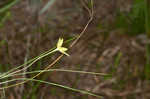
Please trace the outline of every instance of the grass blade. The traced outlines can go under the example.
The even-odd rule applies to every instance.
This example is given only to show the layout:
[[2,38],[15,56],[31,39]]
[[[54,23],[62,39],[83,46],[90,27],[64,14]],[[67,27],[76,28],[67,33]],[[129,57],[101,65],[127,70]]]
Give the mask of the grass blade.
[[19,0],[15,0],[13,1],[9,4],[8,4],[2,8],[0,8],[0,13],[3,13],[4,12],[13,6],[17,3],[19,2]]
[[[42,72],[49,72],[53,71],[62,72],[69,72],[74,73],[87,74],[93,75],[106,76],[112,76],[109,74],[102,73],[90,72],[82,71],[72,70],[58,69],[49,69],[47,70],[39,70],[30,72],[20,73],[9,75],[3,77],[5,78],[15,76],[23,75],[28,74],[30,74]],[[0,79],[1,79],[1,78],[0,77]]]
[[43,14],[46,10],[54,4],[56,0],[49,0],[49,2],[43,7],[45,8],[42,8],[40,12],[39,13],[39,14]]
[[[63,85],[58,84],[45,81],[41,80],[34,79],[24,78],[17,78],[19,79],[14,79],[3,82],[0,83],[1,84],[3,84],[15,81],[24,80],[22,81],[27,80],[32,81],[39,82],[51,85],[55,86],[69,90],[76,92],[80,92],[79,93],[88,95],[97,97],[98,98],[102,98],[102,96],[97,95],[88,91],[81,90],[73,88]],[[0,89],[4,89],[5,88],[0,88]]]
[[[146,4],[145,9],[145,21],[146,25],[145,26],[147,36],[150,40],[150,0],[145,0],[145,6]],[[145,75],[146,79],[150,79],[150,44],[147,44],[146,47],[146,62],[145,71]]]

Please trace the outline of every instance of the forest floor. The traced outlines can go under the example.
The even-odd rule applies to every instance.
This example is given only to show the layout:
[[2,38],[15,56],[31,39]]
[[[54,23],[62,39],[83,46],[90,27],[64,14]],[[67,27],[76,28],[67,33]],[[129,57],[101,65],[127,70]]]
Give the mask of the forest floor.
[[[150,99],[150,91],[149,82],[146,80],[144,80],[144,66],[146,63],[145,45],[146,46],[144,34],[141,35],[131,36],[128,35],[119,29],[114,28],[114,18],[116,17],[116,13],[117,9],[127,10],[131,7],[130,0],[124,3],[123,0],[117,0],[115,3],[114,0],[94,0],[94,16],[93,20],[88,27],[84,35],[80,39],[74,47],[67,52],[71,55],[69,57],[65,56],[56,64],[53,68],[88,71],[110,74],[112,74],[112,77],[106,77],[93,75],[62,72],[43,73],[38,79],[45,77],[44,80],[57,83],[75,88],[93,92],[104,97],[103,99]],[[58,39],[62,37],[66,40],[73,37],[77,36],[83,29],[87,23],[89,19],[88,13],[84,7],[80,0],[75,1],[73,0],[65,0],[55,3],[48,11],[43,14],[38,16],[36,11],[32,11],[33,7],[28,5],[27,0],[24,0],[15,5],[11,10],[11,18],[8,19],[0,30],[0,42],[4,42],[0,44],[0,66],[3,66],[4,71],[18,65],[24,63],[25,58],[30,59],[46,51],[55,46]],[[20,97],[24,95],[28,95],[27,99],[97,99],[97,97],[76,93],[57,87],[44,84],[40,84],[36,91],[36,95],[34,97],[30,87],[37,84],[32,82],[31,85],[29,82],[24,85],[26,86],[22,94],[20,91],[20,86],[15,87],[10,89],[6,93],[9,99],[25,99]],[[39,68],[43,68],[52,62],[60,54],[56,54],[51,57],[47,57],[38,62],[28,71],[37,69],[35,65],[40,64]],[[32,98],[37,97],[39,98]]]

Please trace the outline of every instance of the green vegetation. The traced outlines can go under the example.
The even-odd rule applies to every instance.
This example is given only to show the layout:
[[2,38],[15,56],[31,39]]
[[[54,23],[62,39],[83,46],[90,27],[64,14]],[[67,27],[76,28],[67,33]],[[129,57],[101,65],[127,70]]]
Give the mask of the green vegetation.
[[[145,27],[146,33],[148,38],[150,38],[150,1],[149,0],[145,0],[145,24],[146,22]],[[146,62],[145,71],[145,75],[146,79],[150,79],[150,44],[147,44],[146,49]]]
[[[6,20],[7,22],[7,18],[8,20],[11,16],[11,11],[10,13],[9,9],[16,4],[19,0],[6,0],[5,2],[4,0],[0,6],[2,6],[0,9],[0,26],[1,28]],[[4,3],[3,4],[3,2],[4,2]]]
[[133,7],[132,5],[131,11],[127,12],[122,12],[118,11],[118,13],[116,19],[115,27],[118,28],[122,29],[123,33],[125,33],[129,35],[134,36],[140,34],[145,33],[145,6],[146,6],[144,2],[144,0],[134,0],[133,3]]

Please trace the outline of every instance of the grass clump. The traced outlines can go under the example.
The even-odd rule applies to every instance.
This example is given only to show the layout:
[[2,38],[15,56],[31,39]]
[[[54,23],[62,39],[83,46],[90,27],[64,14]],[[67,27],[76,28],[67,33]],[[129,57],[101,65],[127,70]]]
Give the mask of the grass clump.
[[144,0],[134,0],[133,3],[133,5],[130,11],[128,12],[124,12],[118,11],[116,19],[115,27],[118,29],[122,29],[123,33],[125,33],[132,36],[138,35],[144,33],[145,33],[145,6],[146,6],[144,2]]

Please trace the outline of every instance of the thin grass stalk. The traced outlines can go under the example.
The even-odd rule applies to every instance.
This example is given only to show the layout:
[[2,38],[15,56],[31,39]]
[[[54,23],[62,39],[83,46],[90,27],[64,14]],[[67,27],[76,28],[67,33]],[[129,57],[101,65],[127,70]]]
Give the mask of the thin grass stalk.
[[145,0],[145,24],[146,32],[149,39],[150,37],[150,0]]
[[[145,27],[147,36],[150,40],[150,0],[145,0]],[[150,79],[150,44],[147,44],[146,47],[146,65],[144,71],[145,69],[145,75],[146,79]]]
[[61,72],[65,72],[74,73],[87,74],[93,75],[106,76],[110,76],[112,75],[103,73],[91,72],[83,71],[73,70],[59,69],[50,69],[46,70],[40,70],[28,72],[19,73],[11,75],[5,76],[5,78],[16,76],[24,75],[37,73],[42,72],[54,72],[52,71]]
[[57,51],[55,50],[52,51],[41,56],[36,59],[27,66],[22,69],[20,69],[17,71],[10,73],[7,75],[1,77],[1,79],[5,77],[5,76],[12,75],[21,71],[25,70],[30,67],[36,62],[41,59]]
[[[9,83],[10,82],[23,80],[24,82],[24,80],[28,81],[32,81],[39,82],[51,85],[55,86],[69,90],[76,92],[80,92],[79,93],[88,95],[98,97],[98,98],[102,98],[102,96],[97,95],[91,92],[77,89],[73,88],[67,86],[54,83],[41,80],[34,79],[24,78],[17,78],[19,79],[14,79],[3,82],[0,83],[1,84]],[[0,89],[1,89],[1,88],[0,87]]]
[[[24,68],[28,68],[23,66],[27,65],[25,66],[27,66],[40,57],[48,53],[49,53],[57,47],[55,47],[51,49],[45,52],[34,58],[29,60],[25,63],[19,66],[14,66],[17,68],[13,68],[7,72],[4,73],[0,75],[0,79],[5,78],[5,76],[7,76],[13,74],[17,72],[17,70],[18,68],[20,72],[20,68],[23,67],[25,67],[21,69],[24,70]],[[68,43],[76,38],[75,36],[74,38],[72,38],[68,40],[67,40],[63,43]]]
[[13,1],[9,4],[1,8],[0,9],[0,13],[2,13],[9,9],[21,0],[15,0]]

